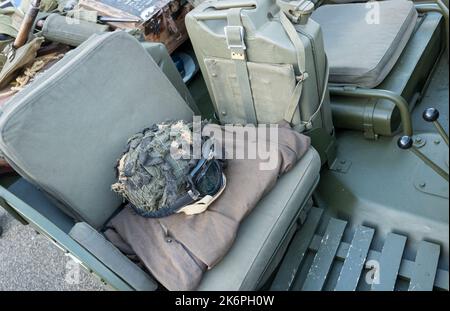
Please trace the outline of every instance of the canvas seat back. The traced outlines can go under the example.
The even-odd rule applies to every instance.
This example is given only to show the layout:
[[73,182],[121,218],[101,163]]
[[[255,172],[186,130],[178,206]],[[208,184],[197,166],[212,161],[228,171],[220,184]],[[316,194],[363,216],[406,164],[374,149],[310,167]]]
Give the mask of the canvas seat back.
[[116,179],[114,166],[128,139],[133,134],[154,123],[172,119],[192,119],[193,112],[147,52],[136,39],[124,32],[114,32],[93,37],[68,54],[64,58],[11,100],[4,108],[0,120],[0,148],[7,159],[17,172],[51,197],[64,210],[76,219],[84,221],[99,229],[123,201],[111,191],[111,185]]

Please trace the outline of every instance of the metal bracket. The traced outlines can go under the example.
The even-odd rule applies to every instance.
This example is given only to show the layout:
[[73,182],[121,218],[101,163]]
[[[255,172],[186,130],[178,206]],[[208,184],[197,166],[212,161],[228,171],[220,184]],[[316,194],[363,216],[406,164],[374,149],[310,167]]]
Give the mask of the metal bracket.
[[355,97],[364,98],[368,98],[385,99],[391,101],[399,110],[402,125],[403,133],[408,136],[413,136],[413,131],[412,122],[408,102],[400,95],[388,90],[376,89],[352,88],[339,87],[335,86],[329,87],[330,95],[343,96]]
[[245,60],[245,54],[243,53],[235,52],[231,52],[231,58],[234,60]]
[[373,121],[373,117],[375,109],[376,103],[377,101],[373,99],[368,99],[368,101],[364,108],[364,120],[363,129],[364,137],[371,140],[375,140],[378,139],[378,134],[375,133]]
[[4,49],[2,53],[4,55],[5,55],[8,60],[8,61],[12,62],[14,60],[16,53],[16,49],[13,45],[13,43],[9,43]]
[[330,167],[330,170],[333,171],[345,174],[346,173],[347,173],[351,166],[352,162],[348,160],[335,158],[335,160]]
[[[416,190],[427,194],[449,199],[449,192],[448,183],[446,182],[428,166],[424,163],[418,163],[416,170],[413,176],[412,182]],[[413,143],[415,148],[420,148],[421,152],[428,157],[445,171],[448,172],[448,168],[446,165],[448,154],[448,149],[440,136],[434,133],[421,133],[420,136],[417,135],[413,137],[414,141]],[[418,137],[421,141],[417,142]]]
[[[226,39],[226,43],[229,50],[231,50],[231,58],[235,60],[245,60],[246,57],[245,52],[246,48],[244,40],[244,28],[241,26],[225,26],[224,29]],[[239,38],[236,43],[236,37]],[[232,36],[234,40],[229,38]]]
[[[240,49],[245,50],[246,48],[244,40],[244,28],[241,26],[225,26],[224,29],[226,40],[227,45],[228,49]],[[238,33],[240,38],[240,42],[232,44],[230,41],[229,34],[234,31],[238,31],[236,32]]]

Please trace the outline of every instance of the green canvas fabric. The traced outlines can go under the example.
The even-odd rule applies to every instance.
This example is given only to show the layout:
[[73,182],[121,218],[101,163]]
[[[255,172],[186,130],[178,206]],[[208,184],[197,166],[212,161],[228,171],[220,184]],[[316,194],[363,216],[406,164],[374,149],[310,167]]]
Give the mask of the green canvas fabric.
[[316,150],[310,148],[299,162],[287,173],[280,177],[273,189],[260,201],[252,212],[240,225],[235,241],[226,256],[212,269],[206,272],[197,290],[206,291],[219,291],[224,290],[235,291],[258,290],[272,274],[282,258],[283,250],[289,241],[290,232],[295,230],[295,223],[301,210],[305,208],[312,193],[319,180],[320,164],[320,159]]
[[20,174],[55,199],[61,207],[78,219],[83,220],[95,228],[99,228],[122,202],[121,198],[112,192],[110,187],[115,180],[114,165],[128,138],[150,124],[170,119],[191,120],[193,112],[147,52],[136,39],[124,32],[119,31],[102,35],[96,35],[69,53],[60,61],[33,81],[27,88],[20,92],[7,103],[0,119],[0,148],[8,160]]
[[[191,152],[193,141],[193,123],[180,120],[152,124],[147,128],[131,137],[127,142],[126,151],[121,157],[117,164],[118,180],[111,186],[112,190],[123,196],[133,207],[135,211],[143,216],[156,217],[166,216],[164,210],[168,212],[178,199],[189,192],[187,177],[198,162],[184,148],[189,145],[189,152]],[[174,146],[178,146],[176,152]]]
[[144,41],[140,43],[158,65],[188,105],[196,115],[200,115],[200,112],[194,100],[175,65],[170,56],[165,45],[161,43]]
[[[175,214],[161,218],[145,218],[137,215],[128,207],[123,209],[111,219],[107,227],[115,230],[134,251],[156,279],[169,290],[194,290],[200,284],[202,275],[205,270],[214,271],[229,256],[228,252],[237,238],[245,240],[251,235],[254,243],[253,252],[240,251],[240,255],[233,259],[233,267],[226,272],[235,279],[236,266],[242,265],[245,270],[239,268],[242,282],[248,273],[248,284],[242,284],[245,289],[256,289],[256,285],[282,241],[291,224],[295,222],[297,214],[309,198],[318,178],[320,163],[317,153],[310,145],[310,139],[285,125],[280,125],[278,129],[278,139],[266,138],[274,148],[270,150],[270,158],[274,165],[266,169],[261,169],[260,164],[266,161],[261,157],[240,159],[228,159],[225,171],[227,185],[221,196],[202,213],[194,216]],[[225,128],[220,133],[236,133],[235,137],[231,135],[214,135],[217,143],[223,146],[232,146],[236,149],[249,144],[252,139],[242,135],[246,130],[242,128],[230,131]],[[252,233],[235,236],[242,220],[249,215],[252,216],[257,210],[261,210],[259,216],[260,222],[255,222],[245,230],[257,232],[257,237]],[[270,203],[262,210],[260,201],[264,196],[271,197]],[[221,130],[218,126],[205,126],[206,132]],[[219,286],[227,281],[215,277],[214,286]],[[258,267],[251,268],[246,264],[259,260]],[[236,284],[225,289],[236,290]],[[285,173],[290,176],[283,182]],[[261,259],[259,253],[265,254]],[[295,171],[292,176],[290,170]],[[271,196],[274,190],[275,197]]]
[[108,25],[103,25],[84,20],[79,20],[63,16],[57,13],[51,13],[45,20],[42,30],[42,36],[46,38],[46,40],[69,45],[74,47],[79,45],[85,41],[94,34],[100,34],[110,30]]
[[12,20],[11,15],[15,12],[10,10],[0,9],[0,33],[8,35],[12,37],[16,37],[18,31],[12,24]]
[[[40,9],[40,11],[47,12],[49,12],[55,10],[57,7],[58,9],[58,1],[56,0],[41,0]],[[31,2],[31,0],[22,0],[20,5],[20,9],[22,12],[26,12],[28,9]]]
[[5,57],[0,73],[0,88],[4,87],[10,82],[14,79],[16,73],[21,69],[35,60],[37,52],[44,40],[45,39],[41,37],[37,37],[32,40],[21,47],[17,49],[13,49],[11,45],[7,46],[3,52]]
[[[283,119],[286,111],[286,106],[279,104],[289,102],[296,86],[296,80],[293,65],[289,64],[271,64],[257,63],[248,61],[246,64],[253,92],[252,95],[255,109],[259,112],[257,120],[261,123],[275,123]],[[236,67],[233,60],[218,58],[205,58],[204,61],[207,77],[210,82],[216,104],[221,115],[221,120],[224,124],[233,123],[246,124],[246,116],[243,104],[236,95],[240,92],[239,80],[236,77]],[[291,121],[295,124],[300,123],[298,112]],[[296,103],[294,108],[298,108]],[[230,105],[231,101],[234,105]]]
[[[7,35],[11,37],[11,39],[3,40],[0,41],[0,53],[6,46],[6,45],[13,41],[13,37],[14,38],[17,36],[18,30],[13,24],[11,15],[16,11],[14,8],[6,8],[4,9],[0,9],[0,33],[3,34]],[[0,69],[3,64],[4,63],[0,61]]]
[[[320,7],[312,14],[312,19],[320,24],[323,32],[325,50],[329,59],[330,71],[330,83],[345,85],[354,85],[369,88],[375,87],[382,82],[394,66],[412,34],[417,20],[417,13],[412,2],[404,0],[376,1],[377,8],[368,6],[364,3],[353,3],[326,5]],[[371,9],[379,11],[379,24],[368,23],[366,19]]]
[[95,23],[97,23],[98,16],[98,12],[97,11],[82,9],[77,9],[75,10],[67,11],[66,16],[69,17],[85,21]]

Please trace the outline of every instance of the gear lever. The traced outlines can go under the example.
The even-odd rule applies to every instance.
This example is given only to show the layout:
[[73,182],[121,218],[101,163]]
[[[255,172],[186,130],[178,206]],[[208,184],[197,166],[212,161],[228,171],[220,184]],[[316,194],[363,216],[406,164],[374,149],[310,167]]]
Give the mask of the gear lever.
[[398,147],[405,150],[411,149],[411,151],[427,165],[431,168],[438,174],[446,180],[449,181],[449,174],[443,169],[435,163],[424,154],[417,148],[413,145],[413,138],[410,136],[404,136],[400,137],[397,143]]
[[438,120],[439,116],[439,111],[435,108],[427,108],[423,113],[423,119],[428,122],[432,122],[436,128],[438,132],[447,145],[448,147],[449,145],[449,138],[447,134],[442,126]]

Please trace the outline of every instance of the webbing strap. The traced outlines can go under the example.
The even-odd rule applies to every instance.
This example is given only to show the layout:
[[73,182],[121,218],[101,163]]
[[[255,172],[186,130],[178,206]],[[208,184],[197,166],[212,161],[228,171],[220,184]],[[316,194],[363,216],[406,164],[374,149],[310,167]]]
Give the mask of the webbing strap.
[[[307,78],[307,74],[305,70],[305,49],[304,45],[302,41],[299,37],[297,32],[295,28],[291,22],[282,10],[280,10],[280,21],[285,31],[295,48],[300,75],[297,79],[298,81],[291,96],[286,110],[284,115],[284,119],[290,123],[292,120],[300,99],[302,91],[303,81]],[[302,130],[302,128],[299,129]]]
[[246,48],[244,40],[245,30],[242,24],[241,17],[241,10],[244,8],[233,8],[228,11],[227,18],[228,24],[225,28],[225,34],[228,47],[231,52],[231,57],[234,61],[236,69],[236,73],[237,79],[240,89],[242,103],[245,111],[246,119],[247,123],[257,124],[257,120],[249,77],[246,59]]

